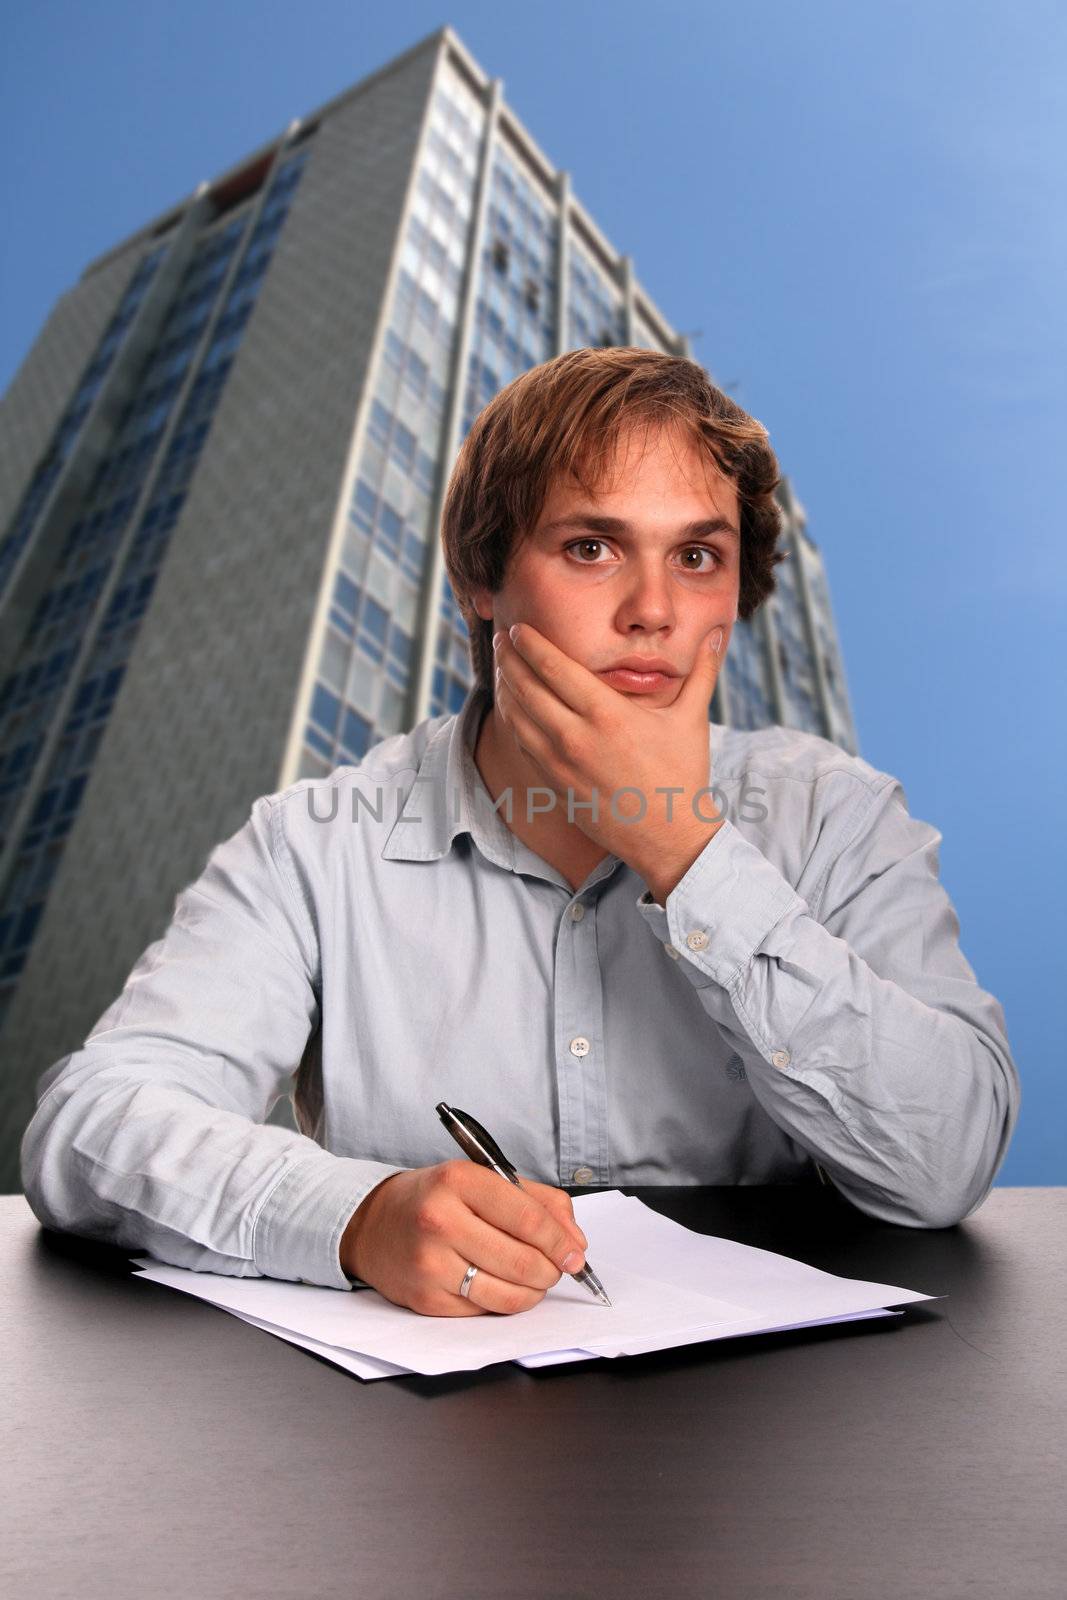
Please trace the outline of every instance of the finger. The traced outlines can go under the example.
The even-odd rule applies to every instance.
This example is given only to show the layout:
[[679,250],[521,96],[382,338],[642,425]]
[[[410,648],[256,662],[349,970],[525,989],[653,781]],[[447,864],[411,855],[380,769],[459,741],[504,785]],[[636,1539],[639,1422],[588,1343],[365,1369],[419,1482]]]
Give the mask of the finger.
[[706,717],[722,662],[722,646],[725,639],[725,629],[717,624],[700,643],[693,667],[675,704],[686,711]]
[[[455,1253],[452,1279],[455,1286],[452,1298],[464,1307],[472,1307],[476,1313],[491,1313],[509,1315],[531,1309],[544,1298],[545,1290],[526,1286],[498,1278],[491,1272],[479,1266],[466,1296],[460,1296],[458,1292],[468,1269],[468,1263]],[[463,1314],[450,1309],[449,1314]]]
[[563,733],[572,731],[577,726],[579,719],[566,702],[546,684],[516,650],[507,646],[505,633],[496,652],[497,689],[504,687],[511,695],[513,699],[543,731],[548,739],[557,742]]
[[[547,691],[576,717],[585,718],[593,713],[598,703],[603,704],[605,687],[596,676],[528,623],[516,624],[516,635],[513,641],[509,632],[503,632],[497,652],[497,659],[507,677],[514,675],[517,682],[532,682],[535,687]],[[522,667],[530,677],[522,679]]]
[[587,1237],[575,1219],[572,1199],[564,1190],[526,1178],[520,1180],[524,1188],[532,1192],[563,1225],[571,1230],[579,1247],[584,1251],[588,1245]]
[[575,1266],[563,1266],[576,1247],[571,1231],[533,1195],[524,1188],[501,1182],[496,1175],[483,1168],[468,1164],[457,1163],[457,1169],[447,1180],[459,1186],[459,1191],[470,1210],[491,1226],[540,1251],[560,1271],[575,1271]]
[[[502,1281],[543,1293],[559,1281],[562,1269],[546,1256],[540,1248],[488,1223],[468,1207],[463,1207],[449,1236],[449,1242],[461,1256]],[[570,1270],[574,1271],[581,1254],[574,1239],[568,1239],[568,1247],[574,1258]]]
[[497,708],[506,726],[510,728],[520,747],[546,775],[550,775],[550,765],[558,743],[546,729],[533,718],[508,684],[498,675],[495,686],[495,700]]

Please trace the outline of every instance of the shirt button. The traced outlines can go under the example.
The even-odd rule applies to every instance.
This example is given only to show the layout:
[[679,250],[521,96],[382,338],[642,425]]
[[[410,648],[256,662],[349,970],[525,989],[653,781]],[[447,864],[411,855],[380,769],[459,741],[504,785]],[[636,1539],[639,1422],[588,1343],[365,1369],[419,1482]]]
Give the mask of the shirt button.
[[580,1166],[573,1171],[572,1176],[572,1181],[577,1184],[588,1184],[592,1182],[594,1178],[593,1169],[587,1166]]
[[702,930],[697,930],[688,934],[686,941],[688,947],[693,950],[703,950],[708,945],[709,939],[708,934]]
[[779,1068],[783,1068],[789,1064],[790,1060],[790,1055],[788,1051],[784,1050],[777,1050],[772,1055],[771,1060],[773,1065]]
[[664,942],[663,947],[667,956],[675,960],[680,960],[680,955],[676,948],[670,943]]
[[571,908],[570,914],[573,921],[578,922],[585,916],[585,907],[583,903],[577,902]]
[[575,1056],[581,1058],[588,1054],[590,1047],[589,1041],[585,1037],[579,1036],[571,1040],[569,1048],[571,1053]]

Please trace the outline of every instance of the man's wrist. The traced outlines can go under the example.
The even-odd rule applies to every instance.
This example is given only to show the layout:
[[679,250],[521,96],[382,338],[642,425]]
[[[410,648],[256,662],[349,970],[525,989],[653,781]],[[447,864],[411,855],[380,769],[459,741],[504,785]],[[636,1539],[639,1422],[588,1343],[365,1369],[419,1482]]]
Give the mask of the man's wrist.
[[382,1190],[405,1169],[398,1169],[376,1182],[356,1207],[346,1225],[341,1237],[338,1252],[341,1269],[350,1280],[366,1281],[360,1270],[362,1232],[371,1217],[372,1203],[376,1205]]
[[715,822],[700,822],[697,827],[667,838],[657,853],[654,865],[645,870],[637,869],[639,874],[644,880],[653,898],[661,907],[665,907],[666,900],[685,876],[710,841],[722,827],[725,817]]

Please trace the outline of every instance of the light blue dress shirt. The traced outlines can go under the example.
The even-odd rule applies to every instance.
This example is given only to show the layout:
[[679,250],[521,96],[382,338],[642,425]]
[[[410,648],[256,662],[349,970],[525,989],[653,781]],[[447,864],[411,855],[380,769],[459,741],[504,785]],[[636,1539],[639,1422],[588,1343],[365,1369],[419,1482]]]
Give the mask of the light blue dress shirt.
[[[337,1251],[347,1220],[373,1186],[392,1172],[458,1157],[433,1108],[442,1099],[476,1115],[523,1174],[553,1185],[757,1184],[818,1182],[816,1163],[861,1210],[893,1223],[936,1228],[961,1220],[988,1194],[1018,1114],[1019,1088],[1000,1003],[980,987],[958,944],[959,922],[938,876],[939,831],[909,815],[901,783],[820,737],[779,727],[747,732],[709,723],[710,782],[725,820],[660,907],[628,865],[610,854],[576,891],[505,824],[472,759],[486,697],[473,688],[458,716],[437,716],[372,748],[362,762],[256,800],[246,824],[212,851],[202,875],[179,895],[168,931],[147,949],[83,1046],[44,1072],[21,1152],[25,1194],[40,1221],[195,1269],[349,1288]],[[292,1092],[300,1134],[264,1122],[283,1093]]]

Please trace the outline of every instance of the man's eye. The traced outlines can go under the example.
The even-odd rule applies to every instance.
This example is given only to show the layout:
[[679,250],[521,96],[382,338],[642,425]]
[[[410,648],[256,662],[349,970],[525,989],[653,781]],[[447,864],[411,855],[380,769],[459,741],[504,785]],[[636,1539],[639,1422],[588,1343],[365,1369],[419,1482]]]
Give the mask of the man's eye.
[[[570,544],[566,547],[568,551],[587,551],[590,549],[599,550],[604,548],[603,541],[596,539],[585,539],[580,541],[576,541]],[[583,559],[582,564],[599,564],[594,561],[586,561]]]
[[713,558],[713,564],[702,566],[696,564],[686,563],[691,571],[698,572],[712,572],[722,565],[722,560],[717,551],[710,547],[704,546],[692,546],[683,552],[683,556],[708,556]]

